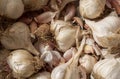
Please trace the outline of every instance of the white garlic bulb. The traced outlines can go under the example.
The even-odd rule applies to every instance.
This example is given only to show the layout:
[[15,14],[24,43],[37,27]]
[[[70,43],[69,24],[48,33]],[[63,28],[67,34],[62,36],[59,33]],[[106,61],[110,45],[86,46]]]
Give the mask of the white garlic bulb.
[[94,66],[97,61],[95,58],[89,55],[83,55],[85,56],[81,57],[79,61],[82,66],[86,69],[87,73],[91,73],[92,70]]
[[114,59],[116,58],[111,58],[113,59],[105,59],[98,62],[94,65],[93,71],[92,75],[94,79],[120,79],[120,58]]
[[16,19],[20,17],[24,12],[24,4],[23,4],[22,0],[16,0],[18,1],[14,0],[8,0],[10,1],[6,0],[0,0],[0,15],[3,16],[13,19]]
[[79,5],[79,9],[81,16],[86,18],[93,19],[99,17],[101,13],[102,14],[103,13],[105,6],[106,0],[80,0]]
[[42,72],[40,72],[36,74],[29,78],[30,79],[51,79],[51,75],[50,72],[44,71]]
[[97,21],[93,21],[86,19],[85,20],[86,24],[88,24],[88,25],[91,29],[92,30],[94,39],[100,46],[105,47],[109,47],[114,46],[114,47],[118,45],[119,43],[120,45],[120,40],[119,42],[120,38],[120,34],[119,34],[116,32],[120,30],[120,20],[118,16],[117,16],[115,12],[110,13],[107,17],[106,17],[101,20]]
[[[51,30],[54,34],[55,35],[55,39],[60,50],[60,51],[64,52],[73,46],[74,43],[75,45],[75,37],[77,29],[78,28],[73,26],[68,22],[66,22],[58,20],[51,23]],[[79,36],[80,38],[80,35]]]
[[11,53],[7,60],[8,64],[12,70],[13,72],[14,77],[17,78],[26,78],[32,75],[35,71],[34,65],[33,61],[34,61],[33,57],[30,53],[25,50],[16,50],[12,52]]

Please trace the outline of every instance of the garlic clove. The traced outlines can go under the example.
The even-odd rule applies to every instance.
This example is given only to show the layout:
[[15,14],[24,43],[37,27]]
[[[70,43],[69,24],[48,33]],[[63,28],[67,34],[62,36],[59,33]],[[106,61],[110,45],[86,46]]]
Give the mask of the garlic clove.
[[42,72],[40,72],[30,77],[29,79],[51,79],[51,75],[50,72],[44,71]]
[[14,50],[16,51],[12,51],[10,55],[11,56],[8,56],[7,60],[8,64],[12,70],[13,72],[14,77],[17,78],[26,78],[32,75],[35,71],[34,62],[33,64],[34,58],[28,51],[24,50]]
[[85,45],[84,50],[85,53],[94,53],[94,50],[92,46],[90,45]]
[[2,44],[5,48],[13,50],[11,49],[18,49],[22,48],[27,50],[31,52],[31,53],[35,55],[39,55],[40,54],[33,46],[31,42],[30,35],[30,31],[27,25],[21,22],[16,22],[18,23],[15,23],[3,33],[3,35],[0,40]]
[[107,0],[80,0],[79,3],[79,10],[82,17],[92,19],[99,17],[103,12],[105,7],[106,1]]
[[88,74],[91,73],[94,66],[97,61],[95,58],[89,55],[85,55],[79,59],[80,64],[85,68]]
[[63,57],[66,61],[66,62],[70,60],[74,54],[73,55],[73,51],[78,51],[76,49],[72,47],[73,48],[68,49],[63,55]]
[[44,51],[42,55],[41,56],[42,59],[52,67],[53,66],[57,66],[59,63],[61,59],[61,56],[59,52],[55,51]]
[[49,12],[45,12],[41,14],[36,17],[35,16],[35,21],[39,23],[48,23],[55,17],[57,12],[53,12],[47,11]]
[[69,4],[67,7],[66,11],[66,15],[64,17],[64,21],[68,21],[72,20],[72,19],[75,15],[76,10],[75,5],[76,4]]

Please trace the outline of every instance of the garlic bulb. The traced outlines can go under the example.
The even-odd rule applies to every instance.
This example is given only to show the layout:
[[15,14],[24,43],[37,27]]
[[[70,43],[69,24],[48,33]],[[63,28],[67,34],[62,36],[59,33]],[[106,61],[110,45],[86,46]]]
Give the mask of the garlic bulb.
[[44,71],[42,72],[40,72],[36,74],[29,78],[30,79],[51,79],[51,75],[50,72]]
[[106,2],[106,0],[80,0],[79,5],[79,9],[81,16],[87,18],[92,19],[96,18],[100,16],[100,14],[102,14],[104,10]]
[[[53,21],[51,24],[51,30],[55,36],[55,39],[60,50],[60,51],[64,52],[70,48],[75,44],[75,37],[77,29],[77,27],[72,26],[69,22],[65,22],[61,20],[56,20],[58,21]],[[79,37],[80,39],[80,35],[79,33]]]
[[34,57],[28,52],[25,50],[16,50],[12,52],[11,53],[7,60],[8,64],[12,70],[13,72],[14,77],[17,78],[26,78],[32,75],[35,71],[34,63],[33,60],[34,62]]
[[24,5],[22,1],[23,0],[16,0],[18,1],[14,0],[0,0],[0,15],[3,16],[13,19],[17,19],[18,18],[23,14],[24,10]]
[[92,30],[94,39],[100,46],[105,47],[109,47],[113,46],[114,47],[119,45],[117,44],[120,44],[119,38],[120,40],[120,34],[116,33],[120,30],[120,20],[118,16],[117,16],[115,12],[113,12],[108,15],[108,16],[101,20],[97,21],[93,21],[86,19],[85,18],[86,25],[87,23]]
[[30,31],[27,25],[21,22],[17,22],[15,23],[10,27],[6,29],[2,36],[0,40],[2,45],[7,49],[12,49],[10,50],[17,49],[22,49],[20,48],[25,49],[29,51],[31,51],[29,52],[35,55],[39,55],[40,54],[34,47],[31,42],[30,33]]
[[91,73],[92,70],[94,66],[97,61],[95,58],[89,55],[83,55],[85,56],[81,57],[79,61],[82,66],[86,69],[87,73]]
[[116,58],[111,58],[113,59],[105,59],[98,62],[94,65],[93,71],[92,75],[94,79],[119,79],[120,77],[120,58],[114,59]]
[[[51,79],[80,79],[80,72],[78,67],[78,63],[79,57],[81,54],[85,43],[85,39],[84,37],[81,43],[81,46],[79,48],[77,53],[66,63],[61,64],[54,68],[51,74]],[[75,51],[74,52],[75,54]]]

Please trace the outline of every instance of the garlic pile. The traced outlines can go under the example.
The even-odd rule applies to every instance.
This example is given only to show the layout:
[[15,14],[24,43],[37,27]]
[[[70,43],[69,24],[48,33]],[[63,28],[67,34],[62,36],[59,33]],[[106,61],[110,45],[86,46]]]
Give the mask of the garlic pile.
[[105,47],[109,47],[113,46],[114,47],[119,45],[120,43],[119,38],[120,40],[120,34],[116,33],[119,32],[120,28],[120,20],[118,16],[117,16],[115,12],[110,13],[108,16],[105,17],[101,20],[97,21],[93,21],[86,19],[85,20],[85,21],[89,26],[91,29],[92,30],[94,39],[100,46]]
[[[29,77],[34,73],[36,72],[35,63],[39,63],[41,62],[37,62],[35,59],[28,51],[24,50],[16,50],[11,52],[9,57],[7,59],[8,64],[12,70],[13,72],[14,77],[17,78],[25,78]],[[42,64],[41,65],[42,67]]]
[[92,79],[119,79],[120,77],[120,58],[115,58],[117,59],[113,58],[111,59],[105,59],[98,62],[94,65],[92,76],[95,77]]
[[[0,58],[0,79],[58,79],[120,79],[120,24],[120,20],[119,16],[120,12],[120,8],[119,4],[117,0],[0,0]],[[8,50],[8,52],[2,50]]]
[[[65,22],[61,20],[55,20],[57,21],[52,21],[51,26],[51,30],[55,36],[55,39],[57,43],[58,47],[60,50],[60,51],[64,52],[69,49],[69,48],[75,44],[75,37],[77,29],[77,27],[73,26],[68,22]],[[78,38],[82,37],[81,36],[80,32],[79,34],[79,37]]]
[[105,8],[106,0],[80,0],[79,3],[79,9],[81,16],[86,18],[93,19],[99,17],[103,12]]

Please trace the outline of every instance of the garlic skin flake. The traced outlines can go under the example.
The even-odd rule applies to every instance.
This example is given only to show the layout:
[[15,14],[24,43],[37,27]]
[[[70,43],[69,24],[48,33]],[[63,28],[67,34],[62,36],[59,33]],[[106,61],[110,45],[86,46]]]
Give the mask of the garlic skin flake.
[[94,39],[100,46],[105,47],[109,47],[114,46],[112,47],[118,46],[119,43],[120,45],[120,40],[119,42],[120,38],[120,34],[116,33],[120,30],[120,20],[118,16],[117,16],[115,12],[111,12],[108,16],[101,20],[97,21],[93,21],[86,19],[85,20],[86,24],[88,24],[88,25],[91,29],[92,30]]
[[105,59],[98,62],[94,65],[92,76],[95,78],[93,79],[120,79],[120,58],[114,59],[116,58],[111,58],[113,59]]
[[106,2],[106,0],[80,0],[79,5],[79,10],[82,17],[92,19],[96,18],[100,16],[100,14],[102,14],[104,10]]
[[44,71],[42,72],[40,72],[36,74],[29,78],[30,79],[51,79],[51,75],[50,72]]
[[10,55],[7,59],[8,65],[9,65],[13,72],[14,77],[17,78],[26,78],[30,76],[35,72],[34,63],[33,64],[34,59],[32,58],[34,58],[30,53],[25,50],[16,50],[12,52],[11,53]]
[[94,66],[97,61],[95,58],[89,55],[83,55],[85,56],[81,57],[79,61],[82,66],[86,69],[87,73],[91,73]]
[[[56,20],[58,21],[53,21],[51,24],[51,33],[52,31],[55,36],[55,39],[57,43],[59,50],[63,52],[67,51],[68,49],[72,47],[75,43],[75,37],[77,29],[77,27],[73,26],[71,26],[73,25],[68,22],[65,22],[61,20]],[[80,35],[79,33],[79,37],[80,39]]]

